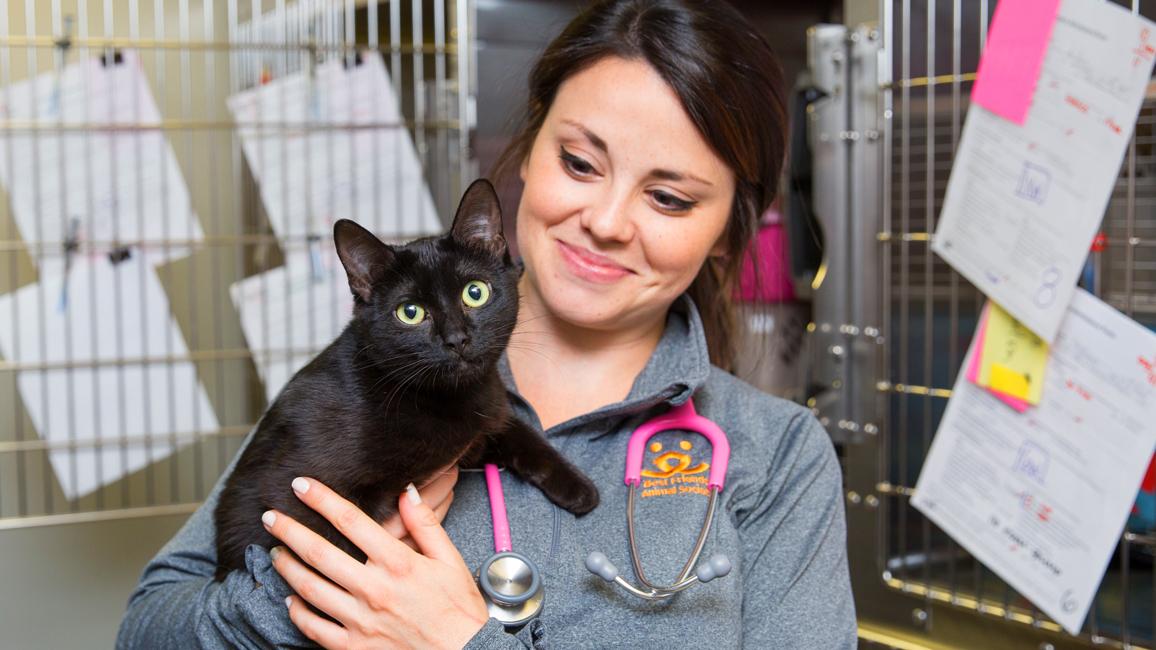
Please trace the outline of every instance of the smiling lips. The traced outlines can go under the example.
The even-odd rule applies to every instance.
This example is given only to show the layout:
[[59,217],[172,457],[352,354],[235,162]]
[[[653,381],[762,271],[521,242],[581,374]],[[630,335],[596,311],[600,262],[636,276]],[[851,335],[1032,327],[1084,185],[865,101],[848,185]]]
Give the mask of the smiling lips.
[[611,283],[633,273],[631,270],[618,264],[607,257],[593,253],[583,248],[570,245],[558,240],[558,245],[562,257],[573,274],[581,278],[595,283]]

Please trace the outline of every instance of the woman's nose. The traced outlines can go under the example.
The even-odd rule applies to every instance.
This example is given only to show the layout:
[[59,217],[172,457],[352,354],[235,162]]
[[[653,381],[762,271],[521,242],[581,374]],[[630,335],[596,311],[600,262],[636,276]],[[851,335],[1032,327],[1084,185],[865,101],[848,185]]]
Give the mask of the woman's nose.
[[635,226],[631,213],[629,202],[626,197],[608,197],[606,201],[592,207],[583,213],[582,225],[591,233],[594,238],[604,241],[626,242],[633,238],[635,231]]

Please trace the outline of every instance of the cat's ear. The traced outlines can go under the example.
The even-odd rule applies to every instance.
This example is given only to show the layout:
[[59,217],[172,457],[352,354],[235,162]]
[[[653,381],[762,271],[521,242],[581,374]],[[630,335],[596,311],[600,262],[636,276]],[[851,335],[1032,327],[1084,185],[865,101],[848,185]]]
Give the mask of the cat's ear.
[[373,285],[383,277],[386,269],[392,262],[394,254],[392,249],[367,230],[354,222],[346,219],[339,219],[334,226],[334,241],[338,255],[347,273],[350,288],[362,302],[369,303]]
[[468,187],[458,207],[451,230],[451,235],[454,240],[466,246],[479,248],[498,256],[505,256],[507,252],[507,245],[502,233],[502,217],[498,197],[492,184],[487,179],[477,179]]

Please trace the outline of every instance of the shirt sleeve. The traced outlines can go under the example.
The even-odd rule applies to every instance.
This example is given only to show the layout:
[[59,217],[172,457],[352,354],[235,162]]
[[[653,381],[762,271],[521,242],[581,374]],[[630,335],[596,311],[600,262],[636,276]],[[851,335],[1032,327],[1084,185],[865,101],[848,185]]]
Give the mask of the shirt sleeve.
[[146,566],[130,598],[118,632],[116,648],[235,648],[252,649],[317,647],[290,621],[284,599],[293,592],[272,566],[267,550],[255,544],[246,549],[246,569],[233,571],[221,583],[213,580],[216,564],[215,524],[213,514],[221,492],[240,455],[239,451],[208,497],[178,532]]
[[743,645],[747,647],[788,647],[853,648],[857,647],[857,627],[846,553],[846,528],[839,463],[829,437],[813,416],[807,413],[795,417],[773,458],[763,487],[742,497],[736,508],[744,560],[740,568],[746,586],[743,601]]
[[[215,582],[216,552],[214,512],[225,483],[248,441],[244,443],[207,498],[178,532],[145,567],[136,588],[130,597],[118,634],[116,646],[119,650],[139,648],[156,649],[200,647],[205,649],[232,648],[253,649],[318,647],[291,622],[284,600],[293,591],[273,567],[267,549],[255,544],[246,549],[246,569],[231,572],[222,582]],[[465,647],[470,650],[545,648],[545,631],[541,621],[533,621],[512,635],[495,619],[490,619]]]
[[462,650],[486,650],[519,649],[529,648],[538,649],[547,647],[544,624],[539,620],[531,621],[514,634],[507,632],[502,624],[496,619],[491,618],[466,645]]

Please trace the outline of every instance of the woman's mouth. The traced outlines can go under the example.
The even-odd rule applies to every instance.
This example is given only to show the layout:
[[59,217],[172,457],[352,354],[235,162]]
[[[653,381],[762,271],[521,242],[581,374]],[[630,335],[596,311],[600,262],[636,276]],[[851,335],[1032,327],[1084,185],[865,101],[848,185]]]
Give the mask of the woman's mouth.
[[618,264],[609,258],[592,252],[581,247],[569,245],[559,240],[558,244],[561,256],[573,274],[588,281],[599,283],[612,283],[632,273],[632,271]]

